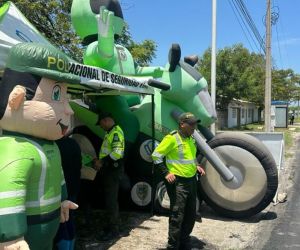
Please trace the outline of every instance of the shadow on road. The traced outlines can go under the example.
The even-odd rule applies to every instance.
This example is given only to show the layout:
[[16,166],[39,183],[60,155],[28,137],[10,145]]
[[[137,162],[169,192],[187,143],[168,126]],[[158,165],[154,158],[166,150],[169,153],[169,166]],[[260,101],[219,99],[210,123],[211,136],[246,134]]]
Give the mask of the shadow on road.
[[225,222],[230,221],[237,221],[247,223],[257,223],[263,220],[275,220],[277,217],[277,213],[273,211],[263,211],[249,218],[243,218],[239,219],[233,218],[229,218],[222,216],[218,215],[214,210],[205,204],[202,204],[200,208],[201,217],[211,219],[223,221]]

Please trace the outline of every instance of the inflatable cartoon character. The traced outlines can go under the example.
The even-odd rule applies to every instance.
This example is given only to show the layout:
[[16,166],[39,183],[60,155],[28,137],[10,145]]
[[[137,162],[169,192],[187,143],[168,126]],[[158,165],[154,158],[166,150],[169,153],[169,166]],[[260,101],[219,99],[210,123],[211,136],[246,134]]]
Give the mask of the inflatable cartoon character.
[[[161,77],[163,70],[161,67],[141,67],[135,64],[131,53],[123,46],[115,43],[115,38],[121,35],[125,23],[121,7],[118,0],[90,0],[92,1],[72,0],[71,17],[73,26],[76,32],[83,40],[83,44],[87,45],[84,54],[83,60],[85,64],[99,67],[121,75],[140,77],[143,76],[150,76],[156,78]],[[126,140],[129,144],[133,143],[136,139],[139,129],[139,124],[136,118],[130,111],[129,105],[140,104],[140,99],[136,96],[107,96],[99,97],[94,103],[98,109],[108,111],[115,116],[121,114],[122,119],[117,119],[117,121],[122,128],[124,132]],[[98,134],[96,126],[91,130]]]
[[84,55],[84,64],[100,67],[115,73],[130,76],[152,76],[156,78],[161,76],[163,70],[159,67],[140,67],[136,65],[130,52],[123,46],[115,43],[115,38],[121,35],[125,22],[123,19],[122,9],[118,0],[93,0],[89,1],[73,0],[71,11],[72,24],[76,32],[83,40],[83,44],[87,45]]
[[77,208],[76,204],[66,200],[66,192],[64,178],[62,170],[59,150],[54,141],[64,136],[70,127],[70,116],[74,113],[68,104],[67,95],[67,83],[79,83],[79,79],[68,74],[68,58],[53,47],[32,43],[21,43],[12,47],[0,87],[0,126],[3,130],[3,134],[0,138],[0,250],[10,245],[11,249],[29,249],[33,250],[52,249],[52,242],[60,222],[68,220],[69,209]]

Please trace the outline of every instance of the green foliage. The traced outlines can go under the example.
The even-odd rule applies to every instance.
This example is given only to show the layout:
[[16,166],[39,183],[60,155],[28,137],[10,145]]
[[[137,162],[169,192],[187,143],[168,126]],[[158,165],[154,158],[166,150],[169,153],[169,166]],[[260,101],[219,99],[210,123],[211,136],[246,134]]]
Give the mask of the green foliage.
[[295,101],[299,102],[300,98],[300,75],[298,74],[294,74],[293,72],[287,77],[286,81],[288,82],[289,87],[290,101]]
[[291,69],[286,69],[288,70],[281,70],[273,71],[272,74],[272,89],[273,87],[272,95],[272,99],[274,100],[278,100],[289,101],[293,100],[298,88],[295,84],[296,77]]
[[[72,27],[70,14],[71,8],[72,0],[15,0],[14,3],[17,7],[32,24],[36,27],[38,31],[46,37],[51,43],[59,48],[72,58],[82,63],[83,53],[83,49],[80,37],[76,35]],[[150,40],[146,40],[139,43],[134,42],[129,31],[128,24],[124,29],[122,35],[118,38],[116,42],[128,48],[137,63],[142,66],[150,64],[155,55],[156,49],[156,45],[154,41]],[[1,7],[7,0],[0,0],[0,5]]]
[[[244,48],[242,44],[237,44],[230,47],[226,47],[218,51],[216,57],[216,95],[218,108],[225,108],[233,98],[250,101],[256,103],[259,107],[263,108],[264,104],[265,68],[265,60],[263,54],[250,53],[248,49]],[[300,96],[300,89],[295,85],[300,79],[291,69],[285,70],[280,70],[272,69],[272,100],[278,100],[291,101],[296,95]],[[199,66],[199,70],[208,81],[210,86],[211,73],[210,71],[211,63],[211,50],[208,48],[200,59]]]
[[[216,59],[217,65],[216,77],[217,103],[220,108],[224,108],[233,98],[251,101],[262,104],[263,100],[257,93],[262,93],[263,89],[264,75],[264,60],[262,56],[250,52],[240,44],[238,44],[231,47],[227,47],[217,52]],[[200,60],[199,66],[199,70],[208,81],[210,86],[210,70],[211,50],[207,48]]]
[[[24,15],[37,29],[42,34],[54,45],[61,49],[67,54],[73,58],[81,62],[82,56],[82,51],[79,38],[74,32],[71,26],[70,12],[72,0],[46,0],[48,1],[40,0],[15,0],[14,3],[17,7]],[[0,0],[0,6],[7,1]]]
[[122,35],[116,41],[116,43],[118,43],[122,45],[128,49],[131,53],[135,62],[140,66],[148,66],[152,61],[154,57],[155,59],[155,54],[157,46],[155,42],[152,40],[145,40],[140,43],[138,43],[134,42],[130,33],[128,23],[123,30]]

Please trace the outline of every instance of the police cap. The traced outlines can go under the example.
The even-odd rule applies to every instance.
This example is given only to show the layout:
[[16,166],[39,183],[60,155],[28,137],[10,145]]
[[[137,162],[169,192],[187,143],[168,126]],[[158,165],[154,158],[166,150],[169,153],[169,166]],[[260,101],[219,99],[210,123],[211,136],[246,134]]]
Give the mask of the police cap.
[[102,111],[98,113],[98,118],[96,124],[97,125],[99,125],[99,122],[103,119],[108,117],[113,118],[112,114],[110,112]]
[[193,125],[200,122],[202,120],[195,118],[197,117],[193,116],[195,115],[189,112],[185,112],[187,113],[182,113],[179,117],[179,123],[187,123],[191,125]]

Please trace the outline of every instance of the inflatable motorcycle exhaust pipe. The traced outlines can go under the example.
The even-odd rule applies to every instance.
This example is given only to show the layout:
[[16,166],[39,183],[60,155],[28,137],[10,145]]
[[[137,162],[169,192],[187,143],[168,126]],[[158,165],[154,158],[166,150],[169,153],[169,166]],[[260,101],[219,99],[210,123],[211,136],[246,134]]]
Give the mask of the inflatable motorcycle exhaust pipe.
[[[244,218],[252,216],[260,212],[271,203],[276,193],[278,184],[278,176],[276,163],[271,154],[264,144],[254,137],[243,133],[235,132],[225,132],[214,135],[206,128],[200,125],[193,135],[200,153],[198,157],[199,162],[206,169],[206,175],[199,178],[199,199],[204,201],[219,214],[234,218]],[[170,115],[177,121],[181,112],[174,110]]]
[[227,167],[221,160],[218,156],[215,151],[213,151],[203,138],[202,138],[200,134],[196,129],[193,134],[193,136],[196,142],[198,147],[203,153],[206,158],[212,165],[224,180],[227,187],[233,189],[237,188],[241,186],[242,182],[241,176],[236,176],[231,172],[230,167]]

